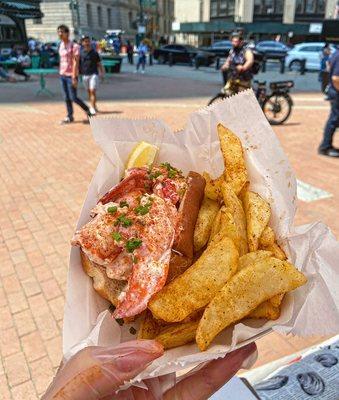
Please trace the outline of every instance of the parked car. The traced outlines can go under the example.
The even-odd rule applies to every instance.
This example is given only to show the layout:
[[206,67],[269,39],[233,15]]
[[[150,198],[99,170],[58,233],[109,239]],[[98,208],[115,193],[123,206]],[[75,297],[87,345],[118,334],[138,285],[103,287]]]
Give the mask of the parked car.
[[193,63],[196,57],[200,58],[199,59],[199,65],[203,65],[208,66],[214,62],[215,58],[215,54],[202,50],[190,45],[186,45],[170,44],[171,45],[166,45],[159,48],[154,51],[154,57],[159,63],[163,64],[172,60],[173,63]]
[[210,46],[200,47],[201,50],[206,51],[213,53],[217,56],[222,57],[227,57],[229,52],[232,48],[232,44],[230,40],[224,40],[215,42]]
[[261,53],[267,58],[275,59],[276,58],[278,59],[286,56],[289,49],[289,47],[283,43],[275,41],[261,41],[256,44],[255,49],[259,52]]
[[[294,70],[299,71],[301,68],[303,58],[306,60],[305,67],[308,70],[320,70],[320,62],[321,58],[322,50],[325,44],[324,42],[304,42],[304,43],[295,44],[294,48],[289,51],[285,61],[286,65],[290,70]],[[331,51],[335,51],[334,46],[330,45]]]

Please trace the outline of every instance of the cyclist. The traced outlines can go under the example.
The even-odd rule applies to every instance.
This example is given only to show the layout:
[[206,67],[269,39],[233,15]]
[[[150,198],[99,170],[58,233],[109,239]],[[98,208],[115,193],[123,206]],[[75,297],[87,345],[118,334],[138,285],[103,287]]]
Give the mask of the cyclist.
[[228,75],[227,82],[224,89],[226,95],[231,95],[247,89],[251,87],[251,81],[253,75],[251,69],[253,65],[254,61],[254,57],[252,52],[249,48],[245,48],[243,38],[240,33],[233,33],[231,38],[232,44],[232,48],[225,62],[221,68],[223,72],[224,70]]

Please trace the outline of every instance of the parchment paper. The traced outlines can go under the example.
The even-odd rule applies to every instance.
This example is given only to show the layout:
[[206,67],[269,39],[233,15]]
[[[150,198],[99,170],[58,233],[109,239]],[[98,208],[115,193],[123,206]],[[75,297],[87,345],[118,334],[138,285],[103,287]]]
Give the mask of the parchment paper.
[[[272,208],[272,217],[270,223],[292,262],[308,276],[308,284],[285,296],[280,317],[277,321],[247,320],[221,333],[206,352],[200,353],[195,343],[166,351],[163,357],[155,361],[141,374],[134,381],[183,369],[224,355],[231,350],[255,339],[271,329],[299,335],[328,334],[339,332],[338,298],[339,288],[338,270],[339,246],[328,227],[319,222],[294,228],[292,224],[296,209],[296,178],[276,136],[264,116],[252,91],[248,90],[217,104],[194,113],[190,117],[184,131],[174,134],[163,121],[149,119],[143,120],[132,120],[104,118],[90,119],[95,142],[101,147],[103,154],[89,188],[77,226],[79,228],[89,221],[90,210],[101,196],[120,180],[129,152],[141,140],[153,143],[160,147],[158,162],[167,161],[187,173],[190,169],[199,172],[207,171],[215,177],[223,171],[223,162],[216,130],[217,123],[222,122],[242,139],[251,184],[250,188],[268,200]],[[129,333],[129,326],[120,327],[111,317],[108,308],[108,302],[98,296],[92,287],[92,280],[82,270],[79,249],[74,247],[71,251],[64,323],[63,350],[66,358],[87,345],[113,345],[136,337]]]

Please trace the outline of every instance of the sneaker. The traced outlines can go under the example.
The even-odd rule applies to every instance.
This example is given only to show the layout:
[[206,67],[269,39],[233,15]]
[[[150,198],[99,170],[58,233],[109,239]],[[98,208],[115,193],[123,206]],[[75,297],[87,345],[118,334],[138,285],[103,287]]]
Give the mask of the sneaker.
[[92,116],[96,114],[96,109],[92,107],[91,108],[90,106],[89,111]]
[[146,72],[143,70],[140,72],[143,74]]
[[67,117],[60,122],[61,125],[65,124],[69,124],[73,122],[74,122],[74,118],[72,117]]
[[325,156],[334,157],[338,158],[339,156],[339,149],[332,147],[325,149],[318,149],[318,154],[325,155]]
[[138,70],[135,70],[134,73],[138,73]]

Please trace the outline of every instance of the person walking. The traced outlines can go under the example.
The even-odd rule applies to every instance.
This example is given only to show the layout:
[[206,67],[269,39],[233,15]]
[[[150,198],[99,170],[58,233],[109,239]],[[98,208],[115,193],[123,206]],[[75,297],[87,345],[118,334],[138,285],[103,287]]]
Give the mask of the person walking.
[[128,60],[129,64],[133,65],[134,62],[133,61],[134,48],[130,40],[127,40],[127,45],[126,47]]
[[96,93],[99,81],[99,73],[102,77],[104,74],[104,69],[102,65],[100,57],[97,51],[93,49],[90,37],[88,36],[83,36],[81,42],[82,46],[80,54],[80,73],[83,78],[83,83],[88,93],[89,99],[91,105],[89,109],[91,114],[95,115],[97,111],[96,100]]
[[329,83],[329,73],[328,69],[329,65],[328,64],[331,53],[331,50],[328,44],[326,44],[323,49],[320,64],[319,80],[321,83],[321,89],[324,94],[326,92],[325,91]]
[[339,49],[337,49],[330,58],[329,63],[329,86],[327,94],[331,104],[331,111],[324,129],[323,138],[318,150],[319,154],[328,156],[333,157],[339,157],[339,149],[334,147],[333,146],[333,137],[337,128],[339,127]]
[[80,106],[89,118],[92,115],[89,108],[77,95],[77,90],[79,70],[80,50],[80,46],[76,43],[70,41],[70,34],[68,26],[64,25],[60,25],[57,29],[58,35],[61,42],[59,48],[59,55],[60,59],[59,70],[61,84],[65,100],[67,112],[67,117],[61,121],[62,125],[74,122],[73,111],[73,102]]
[[142,41],[138,47],[137,51],[138,53],[138,61],[135,72],[138,72],[141,65],[142,68],[142,71],[140,72],[144,73],[145,71],[146,59],[146,55],[148,51],[148,48],[144,41]]

